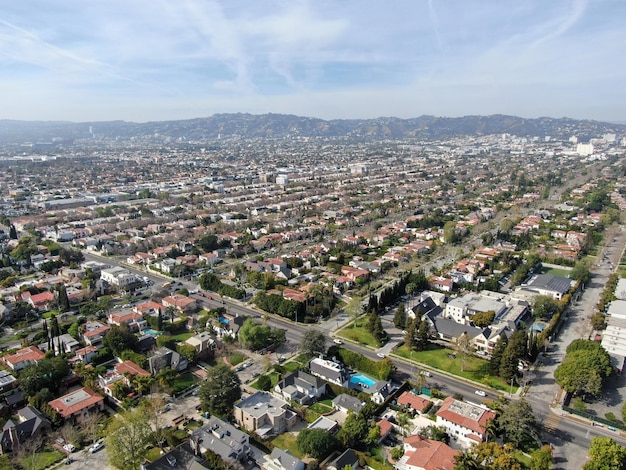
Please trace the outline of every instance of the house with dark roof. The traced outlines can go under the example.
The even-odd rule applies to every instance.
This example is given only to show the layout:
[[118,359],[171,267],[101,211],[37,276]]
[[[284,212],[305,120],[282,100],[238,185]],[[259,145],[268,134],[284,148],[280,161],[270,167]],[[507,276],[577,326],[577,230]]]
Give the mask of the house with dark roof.
[[284,400],[293,400],[303,405],[309,404],[326,393],[326,383],[321,379],[305,372],[298,370],[286,376],[274,386],[274,393]]
[[163,368],[168,367],[178,372],[185,370],[188,366],[188,361],[186,357],[164,346],[155,351],[154,355],[148,358],[148,367],[151,374],[155,375]]
[[347,466],[351,467],[354,470],[360,468],[359,462],[359,458],[355,451],[351,449],[347,449],[335,459],[328,463],[327,468],[329,470],[343,470]]
[[312,374],[328,382],[334,383],[341,386],[348,387],[349,380],[350,376],[348,371],[342,364],[332,361],[320,358],[314,358],[309,363],[309,369]]
[[517,289],[535,292],[540,295],[545,295],[552,296],[554,299],[559,300],[568,292],[572,284],[571,280],[563,277],[545,274],[539,274],[532,277],[529,282],[522,285]]
[[264,462],[260,465],[263,470],[305,470],[305,463],[299,459],[290,454],[288,450],[283,450],[277,447],[276,446],[268,457],[266,454]]
[[341,411],[347,414],[350,410],[355,413],[359,413],[365,404],[365,403],[357,398],[347,394],[343,393],[335,397],[332,401],[333,406],[336,410]]
[[192,432],[189,439],[189,444],[195,455],[200,456],[208,450],[210,450],[219,456],[227,463],[233,463],[244,459],[248,454],[250,449],[249,436],[229,423],[223,421],[217,417],[211,416],[206,424]]
[[210,466],[202,457],[195,455],[188,442],[172,449],[152,462],[145,462],[140,465],[140,470],[209,470]]
[[27,406],[17,411],[17,420],[10,419],[5,423],[0,440],[0,451],[2,454],[10,452],[18,446],[24,443],[33,436],[46,431],[50,429],[51,425],[47,418],[35,408],[31,406]]

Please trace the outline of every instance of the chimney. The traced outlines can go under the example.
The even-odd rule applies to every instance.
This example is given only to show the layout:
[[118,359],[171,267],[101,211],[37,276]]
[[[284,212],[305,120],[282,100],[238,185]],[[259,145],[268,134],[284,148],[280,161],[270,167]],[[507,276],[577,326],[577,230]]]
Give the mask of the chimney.
[[201,456],[200,444],[200,440],[199,436],[196,436],[194,443],[194,454],[197,456]]

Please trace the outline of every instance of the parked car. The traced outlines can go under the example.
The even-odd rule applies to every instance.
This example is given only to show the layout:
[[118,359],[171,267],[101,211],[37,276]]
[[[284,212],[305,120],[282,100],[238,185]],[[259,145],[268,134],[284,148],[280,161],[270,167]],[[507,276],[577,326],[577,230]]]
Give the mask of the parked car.
[[74,452],[75,450],[76,449],[74,445],[70,443],[66,443],[68,444],[63,445],[63,449],[70,453]]
[[474,393],[477,395],[484,397],[488,396],[487,395],[485,391],[481,390],[476,390]]
[[95,443],[89,448],[89,452],[92,453],[98,452],[100,450],[105,446],[105,443],[101,441],[96,443]]

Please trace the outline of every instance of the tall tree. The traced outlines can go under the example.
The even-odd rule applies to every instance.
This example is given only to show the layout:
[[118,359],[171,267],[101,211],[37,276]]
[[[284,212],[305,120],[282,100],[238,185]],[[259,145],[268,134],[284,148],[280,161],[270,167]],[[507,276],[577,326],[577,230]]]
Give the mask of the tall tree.
[[420,323],[419,327],[416,333],[416,337],[415,348],[418,351],[424,351],[428,349],[430,334],[430,327],[428,322],[424,317]]
[[465,361],[468,355],[473,353],[474,349],[471,338],[466,331],[455,338],[455,349],[457,353],[461,356],[461,370],[464,371]]
[[225,364],[220,364],[208,370],[206,379],[201,385],[199,391],[199,395],[202,408],[207,410],[213,414],[220,416],[227,416],[231,414],[234,403],[241,398],[241,383],[237,373]]
[[504,352],[508,343],[508,337],[503,333],[501,333],[498,340],[495,345],[493,351],[492,356],[490,360],[489,366],[489,370],[492,375],[499,375],[501,362]]
[[395,326],[399,329],[404,330],[406,327],[407,321],[407,317],[406,310],[404,304],[400,304],[396,310],[393,320]]
[[304,334],[299,348],[300,352],[308,357],[311,357],[326,353],[326,343],[327,337],[322,331],[312,328],[307,330]]
[[533,414],[532,408],[524,399],[510,402],[500,413],[497,419],[498,428],[504,436],[506,441],[512,443],[516,448],[529,436],[534,437],[536,425],[536,420]]
[[139,468],[140,464],[144,461],[148,448],[148,445],[152,437],[152,433],[146,413],[140,409],[134,409],[117,414],[116,418],[111,420],[107,428],[106,439],[106,449],[109,463],[120,470],[133,469]]
[[57,293],[57,299],[59,310],[62,312],[66,312],[70,310],[70,305],[65,284],[61,283],[58,288]]
[[361,414],[350,411],[342,427],[344,439],[344,445],[351,447],[361,447],[368,433],[368,427],[367,422]]
[[302,453],[316,459],[323,459],[333,451],[337,446],[337,442],[333,435],[321,429],[312,429],[306,428],[299,432],[296,441],[297,448]]

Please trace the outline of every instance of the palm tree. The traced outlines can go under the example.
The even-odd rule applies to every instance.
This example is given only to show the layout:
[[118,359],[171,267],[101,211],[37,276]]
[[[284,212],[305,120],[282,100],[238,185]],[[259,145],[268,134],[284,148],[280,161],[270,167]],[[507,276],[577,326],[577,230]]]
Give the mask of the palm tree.
[[454,470],[479,470],[481,467],[472,454],[468,452],[463,452],[455,456],[455,463]]

